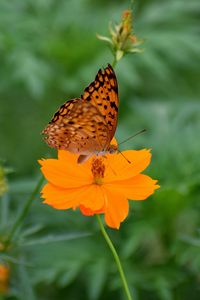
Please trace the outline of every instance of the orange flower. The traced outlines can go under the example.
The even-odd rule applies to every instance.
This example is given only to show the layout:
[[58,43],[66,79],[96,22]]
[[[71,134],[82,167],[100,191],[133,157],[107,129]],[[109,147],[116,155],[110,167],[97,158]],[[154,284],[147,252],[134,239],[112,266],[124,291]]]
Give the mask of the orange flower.
[[43,159],[38,162],[42,165],[41,170],[48,182],[43,188],[41,193],[45,203],[55,208],[64,210],[70,208],[74,209],[79,208],[84,215],[92,215],[101,213],[105,213],[105,221],[107,225],[113,228],[119,228],[122,221],[127,217],[129,208],[128,199],[139,200],[144,200],[154,192],[154,190],[159,188],[159,185],[156,185],[156,181],[145,175],[139,174],[150,164],[151,155],[149,150],[144,149],[136,151],[137,150],[124,151],[123,155],[132,163],[128,163],[120,153],[108,154],[105,156],[94,156],[82,164],[77,164],[78,155],[62,150],[58,150],[58,159]]
[[9,273],[9,269],[6,265],[2,264],[0,264],[0,295],[5,294],[8,290],[8,285]]

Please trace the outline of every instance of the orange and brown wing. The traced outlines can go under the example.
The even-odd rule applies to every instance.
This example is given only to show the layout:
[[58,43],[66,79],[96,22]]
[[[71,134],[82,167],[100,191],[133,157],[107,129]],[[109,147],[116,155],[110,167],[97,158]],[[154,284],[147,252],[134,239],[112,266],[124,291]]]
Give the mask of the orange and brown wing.
[[95,80],[84,90],[84,94],[81,97],[84,101],[89,102],[96,107],[105,120],[108,128],[109,134],[109,138],[107,142],[109,145],[115,133],[117,124],[118,116],[118,108],[119,104],[118,93],[118,86],[116,76],[114,71],[110,64],[103,70],[100,69],[97,74]]
[[109,136],[107,125],[104,118],[100,113],[96,107],[89,102],[83,102],[83,100],[78,98],[65,102],[55,114],[53,118],[47,126],[42,133],[46,135],[45,140],[49,146],[60,149],[64,149],[74,153],[78,153],[80,154],[87,155],[102,151],[106,147]]

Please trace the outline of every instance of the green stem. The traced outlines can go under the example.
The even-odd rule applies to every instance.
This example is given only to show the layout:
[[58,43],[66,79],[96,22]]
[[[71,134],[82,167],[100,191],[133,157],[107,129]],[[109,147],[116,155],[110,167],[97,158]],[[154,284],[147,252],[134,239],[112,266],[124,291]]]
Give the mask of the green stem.
[[116,57],[116,53],[115,52],[114,57],[112,64],[113,69],[114,69],[117,63]]
[[8,212],[9,202],[10,198],[9,200],[8,195],[7,193],[3,195],[0,199],[0,227],[2,228],[6,226],[8,218]]
[[36,186],[34,190],[33,191],[30,196],[25,203],[24,206],[16,219],[15,223],[14,223],[8,236],[5,242],[4,247],[5,245],[4,250],[6,250],[13,238],[15,234],[17,229],[19,228],[26,216],[33,201],[35,197],[39,191],[44,181],[44,177],[42,176],[38,181]]
[[125,275],[120,261],[119,257],[113,244],[106,231],[99,215],[97,214],[96,216],[102,233],[113,255],[117,265],[118,269],[122,282],[124,289],[126,295],[128,300],[133,300],[131,296],[130,292]]

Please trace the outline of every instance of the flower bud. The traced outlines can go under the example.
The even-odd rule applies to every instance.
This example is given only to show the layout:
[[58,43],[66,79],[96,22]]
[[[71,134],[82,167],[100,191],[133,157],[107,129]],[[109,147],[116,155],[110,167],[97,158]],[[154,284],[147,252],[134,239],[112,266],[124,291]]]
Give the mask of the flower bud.
[[109,27],[110,37],[102,36],[97,34],[97,38],[106,42],[109,43],[110,46],[116,61],[118,61],[127,53],[142,52],[143,50],[137,47],[140,46],[143,41],[138,39],[133,33],[132,18],[132,10],[127,10],[123,12],[121,22],[118,24],[114,25],[110,24]]

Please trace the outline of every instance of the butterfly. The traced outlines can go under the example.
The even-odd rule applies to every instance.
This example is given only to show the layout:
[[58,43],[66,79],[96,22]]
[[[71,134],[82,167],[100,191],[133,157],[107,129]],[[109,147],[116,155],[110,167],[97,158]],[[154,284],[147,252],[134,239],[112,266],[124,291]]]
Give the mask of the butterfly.
[[85,88],[83,95],[79,98],[72,99],[64,103],[54,115],[52,119],[42,133],[46,135],[44,139],[50,147],[67,150],[73,153],[79,154],[78,163],[82,163],[92,155],[102,155],[106,153],[113,153],[117,151],[117,146],[111,145],[111,141],[114,136],[117,126],[119,101],[118,94],[118,85],[116,76],[112,67],[109,63],[105,69],[99,69],[94,81]]

